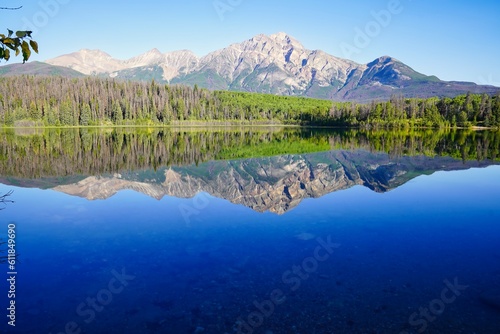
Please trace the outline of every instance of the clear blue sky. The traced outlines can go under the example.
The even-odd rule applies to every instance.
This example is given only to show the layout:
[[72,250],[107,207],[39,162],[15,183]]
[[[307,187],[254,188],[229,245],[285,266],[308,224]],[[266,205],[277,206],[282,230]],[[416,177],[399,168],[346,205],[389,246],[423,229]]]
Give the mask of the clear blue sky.
[[[28,21],[40,46],[40,54],[32,60],[44,60],[83,48],[100,49],[119,59],[126,59],[156,47],[163,52],[185,49],[190,49],[200,56],[233,43],[243,41],[259,33],[270,34],[283,31],[298,39],[308,49],[320,49],[337,56],[351,59],[361,63],[366,63],[382,55],[390,55],[404,62],[418,71],[430,75],[435,75],[444,80],[457,80],[500,85],[500,0],[469,1],[454,0],[330,0],[287,1],[279,0],[195,0],[157,1],[34,0],[3,0],[0,5],[7,6],[24,5],[19,11],[0,11],[2,26],[15,30],[24,27]],[[391,9],[390,16],[382,15],[377,23],[374,13]],[[363,38],[360,31],[368,37]],[[219,11],[214,7],[219,4]]]

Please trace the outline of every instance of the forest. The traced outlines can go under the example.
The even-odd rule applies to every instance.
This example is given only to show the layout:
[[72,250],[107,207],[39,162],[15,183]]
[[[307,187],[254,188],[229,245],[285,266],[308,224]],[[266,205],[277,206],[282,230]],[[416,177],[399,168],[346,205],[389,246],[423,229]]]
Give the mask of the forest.
[[304,128],[241,127],[228,130],[214,128],[210,130],[169,128],[96,128],[82,127],[78,128],[13,129],[9,128],[0,130],[0,167],[1,183],[12,183],[12,177],[28,179],[49,178],[76,178],[86,175],[97,175],[118,173],[137,170],[155,169],[165,166],[183,166],[202,163],[206,161],[240,159],[293,154],[302,154],[341,149],[348,150],[361,149],[373,152],[385,152],[394,158],[405,156],[447,156],[463,160],[487,160],[498,161],[500,157],[500,132],[488,131],[435,129],[416,130],[410,129],[390,130],[370,130],[348,129],[333,131],[322,129],[313,130]]
[[494,96],[470,94],[449,98],[432,98],[428,99],[406,98],[395,95],[388,101],[376,101],[366,104],[351,102],[337,102],[300,97],[279,96],[266,94],[220,91],[211,91],[194,87],[159,84],[154,81],[146,83],[116,80],[93,77],[77,78],[20,76],[0,78],[0,125],[9,127],[52,126],[109,126],[113,125],[136,126],[203,124],[235,125],[242,124],[263,125],[282,124],[287,125],[379,128],[436,127],[447,128],[480,126],[500,129],[500,93]]

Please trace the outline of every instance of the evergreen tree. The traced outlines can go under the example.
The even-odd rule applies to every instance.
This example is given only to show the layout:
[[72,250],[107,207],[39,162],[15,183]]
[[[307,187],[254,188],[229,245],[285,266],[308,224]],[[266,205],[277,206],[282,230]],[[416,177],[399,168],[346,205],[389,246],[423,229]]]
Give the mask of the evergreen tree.
[[86,126],[90,125],[91,123],[91,111],[90,107],[88,103],[85,103],[82,107],[80,112],[79,121],[79,125]]

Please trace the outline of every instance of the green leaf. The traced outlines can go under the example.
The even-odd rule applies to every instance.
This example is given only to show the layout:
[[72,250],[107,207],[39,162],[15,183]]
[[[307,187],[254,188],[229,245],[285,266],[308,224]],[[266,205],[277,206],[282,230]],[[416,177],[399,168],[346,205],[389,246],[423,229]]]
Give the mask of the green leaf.
[[0,59],[3,59],[4,57],[4,49],[2,48],[0,48]]
[[4,59],[8,61],[10,58],[10,50],[6,49],[4,51]]
[[7,38],[3,40],[3,43],[6,44],[10,44],[14,45],[15,43],[15,39],[9,38]]
[[8,31],[8,36],[11,37],[13,33],[13,31],[9,29],[7,29]]
[[17,47],[15,51],[15,56],[17,57],[19,55],[20,51]]
[[38,53],[38,45],[36,41],[30,40],[29,42],[31,47],[35,53]]
[[25,38],[27,35],[26,31],[16,31],[16,36],[19,38]]
[[23,41],[21,45],[23,56],[23,63],[26,62],[29,58],[31,54],[31,51],[27,42],[25,41]]
[[8,47],[8,48],[12,50],[16,50],[18,48],[14,45],[9,43],[5,43],[4,41],[4,45]]

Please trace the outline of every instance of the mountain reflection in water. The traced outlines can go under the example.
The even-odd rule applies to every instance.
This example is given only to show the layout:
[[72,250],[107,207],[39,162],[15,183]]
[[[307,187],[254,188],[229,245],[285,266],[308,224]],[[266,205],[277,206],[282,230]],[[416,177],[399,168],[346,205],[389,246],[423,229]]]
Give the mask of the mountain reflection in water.
[[[1,212],[2,221],[16,225],[16,246],[20,256],[16,286],[16,329],[0,323],[0,333],[63,333],[68,331],[100,334],[173,333],[202,334],[387,333],[498,333],[500,234],[500,176],[499,158],[499,133],[482,131],[412,131],[374,132],[297,129],[118,129],[4,130],[0,134],[0,194],[13,189],[12,200]],[[445,309],[439,308],[443,291],[452,284],[464,289],[453,295],[447,289]],[[9,291],[8,282],[0,279],[0,291]],[[432,308],[432,322],[420,310]],[[87,301],[98,300],[98,312]]]
[[355,185],[363,185],[377,192],[385,192],[397,187],[417,176],[443,170],[459,170],[475,167],[486,167],[492,162],[464,162],[447,157],[432,158],[423,156],[392,159],[386,154],[359,151],[333,151],[300,155],[287,155],[265,158],[256,158],[237,160],[208,162],[196,166],[161,168],[156,170],[148,170],[97,177],[93,176],[73,184],[56,186],[54,190],[89,199],[105,199],[122,190],[131,189],[159,199],[166,195],[182,198],[190,198],[201,192],[205,192],[213,196],[228,200],[235,204],[241,204],[260,212],[268,211],[282,214],[298,205],[303,199],[320,197],[333,192],[349,188]]
[[4,183],[48,188],[89,199],[105,199],[124,189],[132,189],[158,199],[167,196],[190,198],[201,192],[247,206],[259,212],[269,211],[281,214],[295,207],[305,198],[315,198],[360,184],[378,192],[386,192],[420,175],[443,170],[458,170],[495,164],[499,151],[500,136],[498,132],[457,131],[453,132],[423,131],[366,132],[354,130],[344,131],[267,128],[244,128],[226,130],[114,129],[108,131],[84,129],[53,130],[31,133],[3,132],[1,168]]

